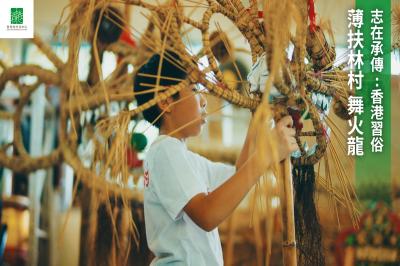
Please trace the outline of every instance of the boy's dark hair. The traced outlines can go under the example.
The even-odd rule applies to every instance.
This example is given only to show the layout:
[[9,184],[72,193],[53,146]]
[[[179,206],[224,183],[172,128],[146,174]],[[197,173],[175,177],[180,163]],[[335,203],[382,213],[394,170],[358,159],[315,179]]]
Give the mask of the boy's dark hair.
[[215,31],[210,34],[209,40],[210,38],[211,48],[212,52],[217,60],[221,63],[223,63],[230,57],[230,53],[232,50],[232,45],[226,34],[222,32]]
[[122,32],[121,25],[123,25],[123,21],[121,20],[122,14],[117,8],[113,7],[107,7],[102,13],[100,8],[94,11],[93,20],[92,19],[93,26],[93,30],[95,30],[97,26],[98,20],[100,19],[99,29],[97,37],[100,41],[102,43],[106,44],[110,44],[115,42],[119,39]]
[[[177,84],[187,78],[187,72],[183,68],[182,60],[176,53],[166,50],[161,65],[161,71],[159,83],[160,86],[172,86]],[[153,89],[156,85],[157,81],[156,77],[158,72],[160,61],[160,54],[154,54],[137,72],[134,78],[134,91],[135,93]],[[155,105],[143,111],[143,116],[148,122],[153,123],[157,128],[161,128],[162,117],[155,121],[160,116],[161,112],[157,105]],[[151,91],[146,93],[136,95],[135,97],[139,106],[149,101],[155,97],[155,91]],[[171,96],[175,99],[179,99],[179,92]]]

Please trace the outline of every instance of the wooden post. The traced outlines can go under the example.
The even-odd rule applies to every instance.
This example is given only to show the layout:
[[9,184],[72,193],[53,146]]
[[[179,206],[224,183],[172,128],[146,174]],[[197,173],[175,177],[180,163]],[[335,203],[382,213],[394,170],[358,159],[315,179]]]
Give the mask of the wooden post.
[[226,243],[224,251],[225,251],[224,265],[229,266],[235,265],[234,264],[234,254],[235,254],[234,250],[235,244],[235,240],[236,236],[235,236],[237,229],[237,212],[234,211],[228,221],[227,232]]
[[[30,212],[29,231],[29,249],[28,253],[29,259],[29,265],[34,266],[39,265],[39,242],[38,235],[40,223],[40,212],[41,207],[40,200],[42,193],[46,174],[46,170],[38,170],[29,174],[28,185],[28,195],[30,199],[29,212]],[[45,106],[45,88],[42,84],[32,95],[31,120],[30,143],[30,152],[31,156],[38,156],[43,155],[43,142],[44,128]]]
[[283,222],[284,226],[283,233],[283,241],[284,239],[283,248],[283,258],[285,266],[297,266],[296,243],[295,231],[294,212],[293,184],[291,169],[290,157],[281,163],[281,168],[283,175],[284,202],[280,204],[282,204],[282,210]]

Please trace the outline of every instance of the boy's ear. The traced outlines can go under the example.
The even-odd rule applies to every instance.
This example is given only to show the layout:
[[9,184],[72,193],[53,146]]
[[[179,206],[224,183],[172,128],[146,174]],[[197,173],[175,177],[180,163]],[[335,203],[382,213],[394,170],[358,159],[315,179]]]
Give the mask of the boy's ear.
[[162,100],[159,102],[157,104],[161,111],[164,112],[168,113],[171,112],[171,107],[172,99],[173,98],[169,97],[165,100]]

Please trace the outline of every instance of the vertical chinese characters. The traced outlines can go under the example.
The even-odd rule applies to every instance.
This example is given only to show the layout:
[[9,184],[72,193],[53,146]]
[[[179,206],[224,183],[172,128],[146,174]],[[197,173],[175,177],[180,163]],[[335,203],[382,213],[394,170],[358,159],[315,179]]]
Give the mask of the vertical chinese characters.
[[[383,118],[384,110],[382,100],[383,102],[383,92],[379,84],[379,79],[377,76],[375,79],[375,88],[371,89],[371,93],[370,96],[372,100],[371,113],[371,125],[372,135],[371,146],[372,152],[379,153],[383,152]],[[376,9],[371,11],[371,39],[372,37],[371,52],[372,57],[371,64],[371,69],[372,73],[376,73],[377,75],[382,72],[384,68],[383,37],[383,10]]]
[[348,48],[350,51],[348,61],[349,72],[348,77],[349,78],[348,83],[350,90],[353,95],[349,96],[348,109],[348,113],[353,116],[349,121],[350,128],[347,139],[347,145],[348,155],[355,156],[360,156],[364,155],[364,142],[363,133],[361,129],[363,122],[364,121],[357,116],[364,113],[364,99],[360,96],[354,96],[353,90],[362,90],[362,80],[364,76],[362,71],[362,67],[364,64],[362,51],[364,39],[363,32],[360,30],[363,25],[363,10],[357,9],[348,10],[348,26],[349,30],[348,37]]

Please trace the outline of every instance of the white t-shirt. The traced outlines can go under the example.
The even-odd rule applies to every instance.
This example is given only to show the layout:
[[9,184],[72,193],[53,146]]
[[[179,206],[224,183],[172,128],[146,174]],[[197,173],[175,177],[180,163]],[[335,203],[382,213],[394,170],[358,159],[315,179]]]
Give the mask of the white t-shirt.
[[212,162],[205,158],[188,150],[184,142],[174,138],[163,135],[157,138],[148,151],[144,164],[145,179],[144,208],[147,242],[150,249],[156,256],[151,265],[163,265],[206,266],[223,265],[222,250],[217,228],[209,233],[198,227],[183,210],[184,206],[197,194],[211,192],[235,173],[235,167],[224,164]]

